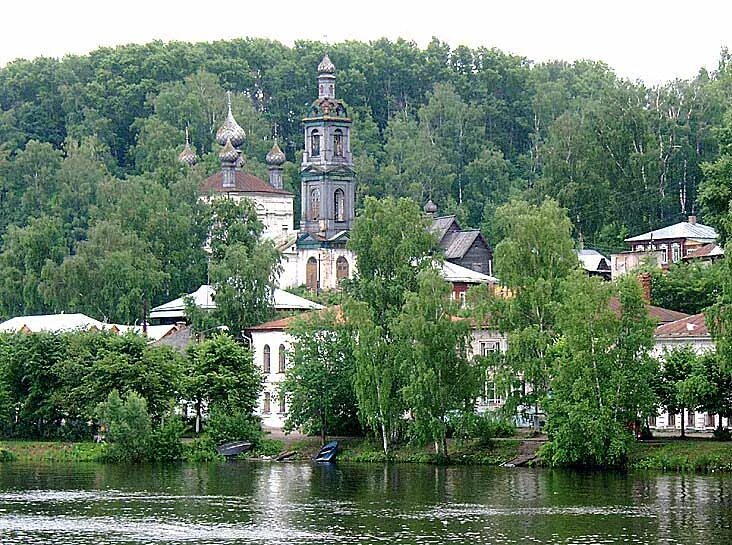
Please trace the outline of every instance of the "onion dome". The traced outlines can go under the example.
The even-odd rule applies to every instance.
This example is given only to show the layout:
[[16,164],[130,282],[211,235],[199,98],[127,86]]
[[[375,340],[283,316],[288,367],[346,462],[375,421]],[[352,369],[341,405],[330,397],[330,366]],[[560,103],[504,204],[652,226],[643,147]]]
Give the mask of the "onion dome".
[[430,214],[434,214],[437,212],[438,208],[436,204],[430,199],[430,200],[425,204],[423,209],[425,213]]
[[244,130],[236,121],[233,116],[231,106],[231,97],[230,92],[227,92],[228,100],[228,111],[227,116],[223,124],[218,130],[216,134],[216,139],[217,143],[223,146],[227,141],[231,141],[232,146],[236,148],[242,145],[245,141],[246,134]]
[[235,149],[230,138],[227,139],[223,148],[219,153],[220,160],[224,163],[237,163],[239,158],[239,151]]
[[330,59],[327,54],[323,58],[318,66],[318,70],[319,74],[334,74],[336,69],[334,65]]
[[281,166],[285,162],[286,158],[284,153],[281,149],[276,141],[275,141],[271,150],[267,154],[265,159],[268,165],[273,166]]
[[178,156],[179,162],[187,166],[193,167],[198,161],[196,154],[191,147],[189,139],[188,128],[186,128],[186,141],[185,146],[181,153]]

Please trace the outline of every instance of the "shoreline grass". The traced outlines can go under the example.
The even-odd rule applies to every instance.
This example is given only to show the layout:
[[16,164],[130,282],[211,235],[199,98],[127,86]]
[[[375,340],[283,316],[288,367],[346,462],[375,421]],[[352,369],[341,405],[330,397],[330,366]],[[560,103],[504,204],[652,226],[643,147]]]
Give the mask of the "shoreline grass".
[[732,472],[732,442],[722,442],[706,439],[673,439],[666,441],[658,441],[640,442],[636,444],[630,454],[627,465],[628,470],[654,470],[667,472],[698,473]]

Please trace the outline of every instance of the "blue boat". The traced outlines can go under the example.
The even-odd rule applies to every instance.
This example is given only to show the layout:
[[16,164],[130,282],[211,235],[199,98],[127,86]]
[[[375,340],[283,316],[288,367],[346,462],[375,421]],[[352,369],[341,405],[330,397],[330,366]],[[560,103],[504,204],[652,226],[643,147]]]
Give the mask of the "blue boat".
[[332,441],[323,446],[318,453],[314,459],[315,462],[331,463],[334,462],[338,451],[338,441]]

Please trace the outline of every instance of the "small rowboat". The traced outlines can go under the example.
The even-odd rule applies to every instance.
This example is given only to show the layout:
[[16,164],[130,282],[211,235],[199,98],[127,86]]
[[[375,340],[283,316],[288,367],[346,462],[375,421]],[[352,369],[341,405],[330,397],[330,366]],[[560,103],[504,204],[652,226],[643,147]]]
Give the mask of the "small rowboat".
[[338,448],[338,441],[333,441],[328,443],[322,447],[314,459],[315,462],[319,462],[330,463],[334,462],[337,454]]
[[242,453],[247,452],[252,449],[252,443],[244,441],[235,441],[231,442],[225,443],[216,447],[217,452],[221,455],[227,457],[234,457]]

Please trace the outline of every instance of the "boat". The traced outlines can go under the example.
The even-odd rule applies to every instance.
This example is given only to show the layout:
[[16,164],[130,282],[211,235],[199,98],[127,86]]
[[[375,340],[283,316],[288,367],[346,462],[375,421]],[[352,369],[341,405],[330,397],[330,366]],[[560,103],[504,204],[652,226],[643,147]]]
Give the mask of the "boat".
[[332,441],[323,446],[318,453],[314,459],[315,462],[319,462],[330,463],[334,462],[337,454],[338,448],[338,441]]
[[223,456],[231,458],[243,453],[247,452],[252,449],[252,443],[245,441],[235,441],[231,442],[227,442],[217,446],[216,449],[219,454]]

